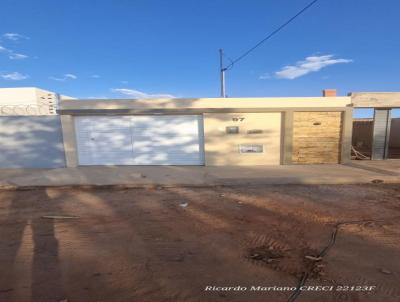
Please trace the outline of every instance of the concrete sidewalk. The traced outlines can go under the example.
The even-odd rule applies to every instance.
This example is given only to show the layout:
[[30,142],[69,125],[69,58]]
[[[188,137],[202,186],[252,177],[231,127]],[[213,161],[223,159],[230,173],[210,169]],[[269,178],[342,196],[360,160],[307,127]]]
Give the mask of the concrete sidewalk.
[[381,173],[387,175],[396,176],[400,176],[400,160],[398,159],[391,159],[387,160],[360,160],[352,161],[352,162],[348,164],[350,166],[367,170],[373,172]]
[[104,166],[50,169],[0,169],[0,188],[8,188],[38,186],[55,186],[88,185],[100,186],[109,185],[139,186],[154,185],[172,186],[177,185],[192,185],[196,186],[215,185],[253,184],[348,184],[378,182],[384,182],[393,183],[400,182],[400,173],[393,172],[393,166],[400,166],[400,161],[394,161],[390,164],[386,164],[391,169],[386,169],[382,162],[378,162],[378,167],[374,167],[374,162],[370,161],[366,164],[357,161],[346,165],[301,165],[267,166],[219,167],[177,166]]

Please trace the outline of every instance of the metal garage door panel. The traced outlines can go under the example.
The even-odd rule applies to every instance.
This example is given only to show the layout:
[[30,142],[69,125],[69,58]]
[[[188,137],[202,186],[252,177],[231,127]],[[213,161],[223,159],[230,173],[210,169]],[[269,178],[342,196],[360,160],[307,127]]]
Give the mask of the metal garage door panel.
[[138,116],[132,117],[132,131],[133,151],[136,165],[200,165],[204,164],[203,145],[202,117],[193,115],[187,116],[177,115],[179,116]]
[[126,165],[133,164],[132,142],[130,124],[130,119],[125,117],[77,117],[75,120],[77,139],[79,163],[82,165]]
[[106,116],[76,117],[75,120],[78,154],[80,165],[200,165],[204,163],[202,116],[189,115],[185,116],[118,116],[114,117]]

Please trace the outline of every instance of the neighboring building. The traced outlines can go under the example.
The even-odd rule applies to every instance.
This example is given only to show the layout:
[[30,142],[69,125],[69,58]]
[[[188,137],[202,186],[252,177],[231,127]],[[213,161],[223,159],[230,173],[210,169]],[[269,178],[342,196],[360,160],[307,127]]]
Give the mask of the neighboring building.
[[[50,168],[65,167],[65,159],[60,118],[56,112],[59,97],[56,93],[36,88],[0,88],[0,168]],[[69,97],[62,96],[64,99]]]
[[67,166],[73,167],[82,165],[257,165],[303,164],[316,163],[342,163],[350,160],[352,121],[351,97],[336,97],[333,91],[324,94],[329,97],[280,98],[211,98],[189,99],[83,100],[61,100],[58,112],[61,117]]
[[[370,158],[372,154],[373,139],[374,127],[374,118],[355,118],[353,121],[353,127],[352,144],[355,149],[363,155]],[[387,158],[390,159],[396,159],[400,158],[400,118],[393,118],[392,116],[390,124],[390,132],[388,135],[388,144],[387,151],[388,149]]]
[[32,87],[23,87],[21,88],[0,88],[0,115],[55,115],[59,97],[60,98],[65,99],[72,99],[71,97],[61,96],[53,92]]
[[[359,122],[354,129],[354,134],[356,138],[364,137],[363,139],[354,142],[356,148],[358,147],[360,151],[365,152],[367,156],[370,156],[372,160],[381,160],[391,158],[400,158],[400,148],[398,128],[399,122],[392,119],[392,110],[396,108],[400,108],[400,92],[354,92],[349,94],[352,100],[352,104],[354,108],[374,108],[374,116],[373,121],[368,127],[368,124],[364,122],[364,127]],[[369,142],[365,137],[365,131],[370,138]]]

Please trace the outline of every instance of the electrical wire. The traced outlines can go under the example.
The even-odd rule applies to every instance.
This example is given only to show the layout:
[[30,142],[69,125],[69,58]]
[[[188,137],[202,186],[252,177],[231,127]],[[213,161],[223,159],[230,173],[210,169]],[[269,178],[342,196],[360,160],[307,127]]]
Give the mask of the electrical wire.
[[[322,259],[334,245],[336,242],[337,237],[339,230],[340,227],[346,225],[353,225],[378,222],[385,223],[383,222],[395,219],[398,219],[398,215],[397,217],[392,217],[385,220],[367,220],[349,221],[345,221],[336,223],[334,226],[329,243],[327,244],[317,256],[317,258],[321,258]],[[288,302],[294,302],[298,297],[301,293],[301,287],[304,286],[309,276],[310,271],[304,271],[301,278],[299,281],[295,291],[292,294],[287,301]]]
[[317,2],[320,0],[314,0],[311,2],[292,17],[287,21],[280,26],[259,42],[254,46],[235,59],[230,61],[232,62],[225,68],[224,67],[224,71],[231,69],[233,66],[235,64],[244,58],[261,45],[265,42],[271,38],[283,29],[298,17],[311,7]]

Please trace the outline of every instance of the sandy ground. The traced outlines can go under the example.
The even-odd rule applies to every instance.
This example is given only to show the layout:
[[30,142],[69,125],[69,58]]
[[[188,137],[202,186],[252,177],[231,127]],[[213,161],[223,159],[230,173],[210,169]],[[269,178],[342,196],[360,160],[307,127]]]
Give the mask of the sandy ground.
[[[229,187],[129,189],[58,189],[54,188],[20,191],[0,191],[0,301],[96,301],[287,301],[292,291],[279,291],[279,287],[296,287],[306,271],[308,277],[305,286],[330,285],[330,291],[302,291],[295,301],[400,301],[400,185],[371,184],[367,185],[314,186],[298,185],[241,186]],[[340,224],[335,243],[319,261],[306,256],[317,257],[330,241],[336,222],[357,221],[357,224]],[[205,290],[207,286],[226,287],[241,286],[241,290],[209,290]],[[59,215],[80,216],[75,219],[47,219],[44,215]],[[252,286],[262,287],[252,291]]]

